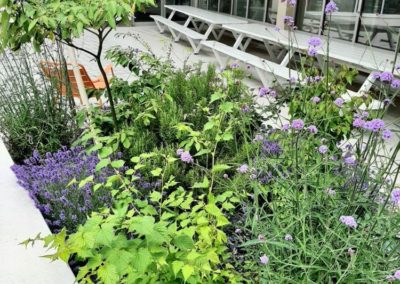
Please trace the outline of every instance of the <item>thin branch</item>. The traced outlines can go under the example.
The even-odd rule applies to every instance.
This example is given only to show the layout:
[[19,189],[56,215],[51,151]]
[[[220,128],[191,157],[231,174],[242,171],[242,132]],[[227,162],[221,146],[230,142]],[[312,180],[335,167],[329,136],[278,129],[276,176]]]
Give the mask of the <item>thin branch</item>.
[[93,30],[88,28],[84,28],[84,30],[89,32],[97,36],[99,35],[94,31]]

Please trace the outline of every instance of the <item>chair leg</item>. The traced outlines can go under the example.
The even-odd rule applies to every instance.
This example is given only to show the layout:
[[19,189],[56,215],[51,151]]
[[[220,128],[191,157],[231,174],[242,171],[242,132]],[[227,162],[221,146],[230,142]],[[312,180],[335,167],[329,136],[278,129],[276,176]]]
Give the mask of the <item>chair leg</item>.
[[227,58],[225,62],[224,61],[222,58],[220,53],[214,49],[212,49],[213,52],[216,58],[218,63],[219,63],[220,67],[220,68],[224,68],[226,67],[226,63],[229,57]]
[[164,29],[166,28],[162,28],[161,24],[157,21],[155,21],[156,24],[160,32],[160,33],[164,33]]
[[266,75],[266,71],[263,70],[259,68],[255,68],[258,76],[261,81],[264,87],[265,86],[270,86],[272,82],[272,81],[268,79]]

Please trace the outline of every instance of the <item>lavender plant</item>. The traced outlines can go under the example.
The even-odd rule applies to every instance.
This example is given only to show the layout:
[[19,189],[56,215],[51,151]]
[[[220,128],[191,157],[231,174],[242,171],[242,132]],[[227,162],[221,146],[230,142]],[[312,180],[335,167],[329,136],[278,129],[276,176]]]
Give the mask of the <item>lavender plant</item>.
[[111,170],[104,168],[100,171],[96,171],[96,166],[99,161],[96,153],[86,154],[84,149],[80,147],[70,149],[64,148],[54,153],[47,153],[42,157],[36,150],[31,158],[25,160],[24,164],[11,166],[18,179],[18,182],[29,194],[53,231],[57,231],[64,227],[70,232],[75,231],[79,224],[83,224],[90,212],[98,210],[104,207],[110,206],[112,202],[111,193],[103,188],[94,189],[93,184],[97,182],[103,182],[112,174]]

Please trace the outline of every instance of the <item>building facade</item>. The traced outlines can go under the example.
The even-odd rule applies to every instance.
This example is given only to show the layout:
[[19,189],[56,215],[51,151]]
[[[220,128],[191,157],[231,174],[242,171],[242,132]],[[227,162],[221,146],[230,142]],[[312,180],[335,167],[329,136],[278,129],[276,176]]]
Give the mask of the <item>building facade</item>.
[[383,49],[395,50],[398,41],[400,26],[400,0],[334,0],[340,10],[333,14],[331,19],[329,27],[323,24],[328,20],[323,12],[329,0],[297,0],[297,5],[293,11],[289,10],[283,13],[278,13],[280,6],[285,5],[284,0],[157,0],[158,7],[147,12],[153,14],[161,14],[165,16],[166,12],[164,8],[164,4],[183,5],[191,5],[200,8],[212,11],[229,14],[247,19],[251,21],[264,22],[276,25],[279,20],[276,15],[292,14],[295,18],[296,24],[299,30],[319,35],[325,35],[329,32],[331,37],[337,38],[348,41],[371,45]]

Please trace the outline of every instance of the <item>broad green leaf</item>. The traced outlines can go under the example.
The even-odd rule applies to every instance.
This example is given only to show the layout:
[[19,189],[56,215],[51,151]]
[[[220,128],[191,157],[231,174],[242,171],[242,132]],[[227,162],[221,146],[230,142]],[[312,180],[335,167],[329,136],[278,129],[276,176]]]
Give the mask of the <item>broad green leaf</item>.
[[192,239],[188,235],[184,234],[181,235],[174,238],[173,242],[175,245],[176,246],[181,249],[184,250],[192,249],[194,247],[194,243]]
[[126,161],[120,160],[116,160],[118,161],[113,161],[111,164],[112,167],[118,169],[124,166],[125,162]]
[[157,168],[153,170],[152,169],[151,174],[156,177],[157,177],[161,175],[162,171],[162,169],[161,168]]
[[97,273],[100,280],[105,284],[114,284],[119,283],[119,277],[117,273],[117,270],[115,266],[109,263],[105,263],[104,265],[99,267]]
[[233,102],[224,102],[224,103],[220,105],[220,108],[223,112],[228,113],[232,112],[232,111],[234,107],[234,106]]
[[193,185],[193,188],[205,188],[205,189],[209,188],[209,181],[207,177],[205,176],[203,180],[203,182],[198,182]]
[[184,267],[182,269],[182,273],[185,281],[187,281],[191,275],[192,275],[194,271],[194,267],[190,265],[184,265]]
[[154,202],[158,202],[161,198],[162,197],[160,192],[156,191],[152,192],[150,196],[150,200]]
[[173,261],[172,264],[172,269],[175,275],[176,277],[177,275],[184,265],[184,262],[180,261]]
[[97,165],[96,166],[96,171],[99,171],[104,168],[108,166],[110,162],[110,160],[108,159],[101,159]]

